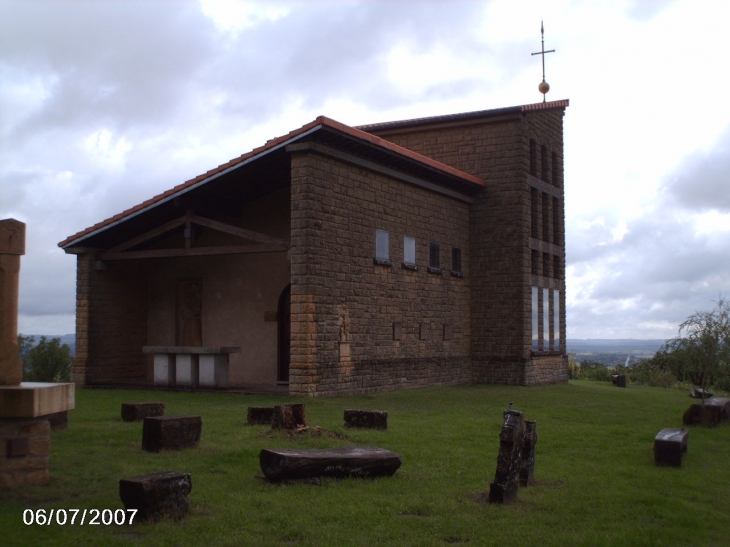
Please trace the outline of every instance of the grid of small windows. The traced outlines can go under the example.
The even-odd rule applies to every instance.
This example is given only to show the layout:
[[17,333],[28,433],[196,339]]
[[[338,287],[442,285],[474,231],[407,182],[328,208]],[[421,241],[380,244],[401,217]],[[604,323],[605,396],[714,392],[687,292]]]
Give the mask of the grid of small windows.
[[[375,239],[375,263],[381,265],[388,266],[392,266],[390,259],[390,232],[383,230],[376,230]],[[403,236],[403,261],[402,265],[404,269],[417,270],[417,251],[416,238],[412,236]],[[441,274],[441,245],[436,242],[429,242],[428,249],[428,272]],[[462,250],[460,247],[451,247],[451,274],[456,277],[464,277],[463,271]]]

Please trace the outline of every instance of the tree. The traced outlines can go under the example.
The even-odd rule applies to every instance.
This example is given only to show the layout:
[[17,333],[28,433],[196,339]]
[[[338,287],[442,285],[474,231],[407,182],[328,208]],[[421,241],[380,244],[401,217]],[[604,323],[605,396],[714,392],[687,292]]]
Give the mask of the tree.
[[720,295],[713,311],[697,312],[686,319],[679,327],[678,336],[665,344],[665,350],[672,361],[679,377],[691,379],[695,384],[700,385],[703,390],[721,377],[730,375],[730,303]]
[[45,336],[41,336],[39,343],[33,347],[34,337],[19,337],[19,344],[21,351],[21,358],[23,362],[24,377],[25,381],[46,382],[65,382],[70,381],[72,360],[70,347],[66,344],[61,345],[59,337],[48,340]]

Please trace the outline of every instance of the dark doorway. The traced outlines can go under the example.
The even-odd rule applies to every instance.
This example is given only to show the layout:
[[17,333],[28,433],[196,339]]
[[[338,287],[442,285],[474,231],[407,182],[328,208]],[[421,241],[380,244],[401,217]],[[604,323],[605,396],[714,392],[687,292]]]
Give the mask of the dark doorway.
[[279,298],[277,311],[278,333],[278,355],[277,382],[288,383],[289,379],[290,353],[291,321],[291,285],[288,285],[282,292]]

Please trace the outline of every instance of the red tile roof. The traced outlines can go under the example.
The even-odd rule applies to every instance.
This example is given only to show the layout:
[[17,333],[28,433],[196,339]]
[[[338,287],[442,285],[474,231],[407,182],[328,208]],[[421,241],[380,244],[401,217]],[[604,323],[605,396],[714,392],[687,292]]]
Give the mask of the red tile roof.
[[323,127],[329,127],[353,137],[386,149],[452,176],[481,187],[485,185],[484,181],[479,178],[417,153],[359,129],[348,126],[324,116],[320,116],[313,121],[280,137],[270,140],[266,144],[170,189],[147,200],[135,206],[68,237],[59,243],[59,247],[66,247],[89,235],[108,228],[151,207],[173,198],[177,194],[201,184],[213,177],[282,146],[291,141]]

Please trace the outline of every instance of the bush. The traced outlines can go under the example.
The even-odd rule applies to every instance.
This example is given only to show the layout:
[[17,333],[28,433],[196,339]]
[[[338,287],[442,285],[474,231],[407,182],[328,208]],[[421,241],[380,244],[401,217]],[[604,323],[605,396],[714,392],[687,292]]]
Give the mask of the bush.
[[48,339],[43,335],[39,343],[33,347],[34,337],[19,337],[19,346],[21,350],[21,358],[23,362],[23,373],[25,381],[38,382],[70,382],[72,360],[70,347],[66,344],[61,345],[59,338]]
[[581,379],[599,381],[612,382],[612,375],[613,371],[603,364],[595,361],[585,360],[580,363],[579,368],[578,377]]
[[637,363],[632,367],[628,373],[628,379],[633,383],[647,385],[653,387],[662,387],[667,388],[674,387],[678,380],[674,371],[667,367],[665,362],[655,356],[654,358]]

